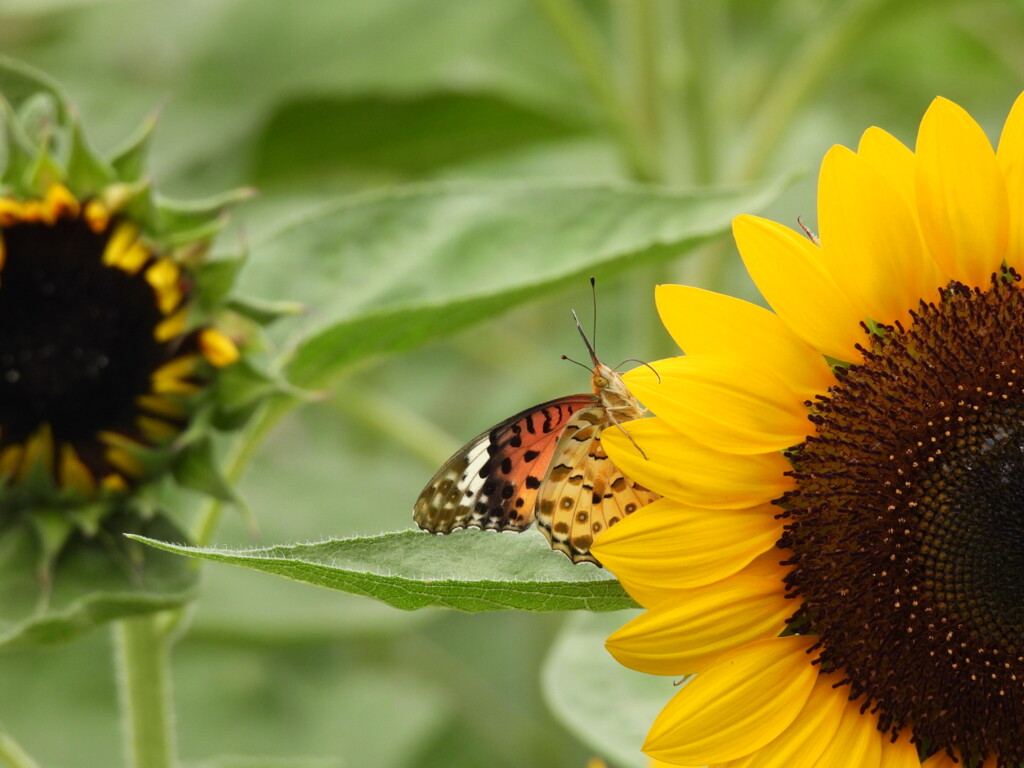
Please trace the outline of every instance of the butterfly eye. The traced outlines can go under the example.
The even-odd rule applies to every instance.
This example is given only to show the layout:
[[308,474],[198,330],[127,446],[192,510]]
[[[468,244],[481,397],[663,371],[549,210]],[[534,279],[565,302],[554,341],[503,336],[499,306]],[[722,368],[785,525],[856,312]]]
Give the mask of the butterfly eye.
[[598,375],[593,378],[593,385],[599,389],[603,389],[608,387],[609,383],[608,379],[602,376]]

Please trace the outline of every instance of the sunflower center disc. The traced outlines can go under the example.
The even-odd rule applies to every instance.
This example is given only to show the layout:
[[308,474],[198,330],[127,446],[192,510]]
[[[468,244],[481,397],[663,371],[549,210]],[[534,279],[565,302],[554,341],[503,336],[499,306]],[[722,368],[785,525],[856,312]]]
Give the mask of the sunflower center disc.
[[143,277],[103,265],[102,256],[110,231],[94,233],[82,218],[60,218],[52,224],[36,222],[17,223],[2,230],[6,258],[0,276],[0,423],[5,443],[25,441],[42,423],[51,424],[56,439],[74,442],[101,429],[119,429],[135,413],[134,396],[146,392],[160,349],[152,334],[161,317],[152,290]]
[[939,607],[971,629],[972,637],[1003,648],[1009,654],[1024,646],[1024,465],[1024,404],[1001,403],[967,417],[935,463],[935,468],[921,480],[917,535],[926,589],[934,596]]
[[885,732],[910,727],[927,750],[951,749],[978,762],[993,756],[1001,767],[1024,762],[1024,545],[1024,298],[1011,271],[984,292],[953,284],[933,303],[923,303],[907,329],[897,326],[874,336],[862,363],[837,371],[838,384],[811,405],[811,418],[818,430],[790,455],[797,487],[779,500],[787,525],[779,544],[792,568],[785,580],[790,595],[801,602],[790,623],[793,631],[818,635],[822,668],[840,674],[853,699],[864,697]]

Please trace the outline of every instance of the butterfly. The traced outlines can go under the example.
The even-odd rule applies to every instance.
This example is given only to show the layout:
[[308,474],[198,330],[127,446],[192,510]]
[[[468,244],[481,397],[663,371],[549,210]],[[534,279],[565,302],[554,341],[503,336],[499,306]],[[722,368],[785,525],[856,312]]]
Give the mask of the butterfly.
[[525,531],[535,520],[553,549],[566,554],[573,563],[588,562],[601,565],[590,551],[594,536],[660,496],[624,476],[609,459],[600,441],[603,430],[611,426],[625,431],[620,422],[640,418],[645,411],[616,372],[600,362],[574,311],[573,318],[592,360],[592,393],[574,394],[551,400],[519,412],[469,441],[441,466],[414,503],[414,521],[423,529],[439,534],[466,527],[503,531]]

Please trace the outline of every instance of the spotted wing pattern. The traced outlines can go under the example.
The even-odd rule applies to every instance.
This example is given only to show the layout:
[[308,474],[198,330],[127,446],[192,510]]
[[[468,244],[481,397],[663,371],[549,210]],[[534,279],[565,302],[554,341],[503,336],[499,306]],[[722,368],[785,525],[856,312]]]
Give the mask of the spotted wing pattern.
[[579,394],[559,398],[520,412],[473,439],[446,461],[422,491],[414,505],[414,520],[421,528],[438,533],[448,533],[456,528],[473,527],[484,529],[522,531],[533,523],[537,493],[563,432],[576,413],[593,411],[599,400],[595,394]]
[[549,540],[552,548],[563,552],[575,563],[586,561],[601,565],[589,551],[595,536],[641,507],[661,497],[624,476],[609,459],[601,443],[601,432],[612,423],[605,407],[599,406],[578,410],[565,426],[540,487],[536,510],[538,526]]

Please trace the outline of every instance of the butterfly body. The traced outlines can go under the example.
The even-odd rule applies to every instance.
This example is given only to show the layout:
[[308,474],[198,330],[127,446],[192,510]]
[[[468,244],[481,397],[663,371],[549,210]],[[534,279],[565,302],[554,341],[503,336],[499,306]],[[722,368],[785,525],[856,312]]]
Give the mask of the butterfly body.
[[476,437],[444,463],[419,496],[414,506],[414,519],[421,528],[443,534],[458,528],[468,527],[504,531],[523,531],[535,521],[553,548],[564,553],[574,562],[598,562],[589,551],[595,535],[659,496],[625,477],[608,458],[601,444],[602,430],[642,416],[645,410],[629,392],[619,375],[598,361],[588,340],[584,337],[593,360],[592,393],[576,394],[552,400],[516,414]]

